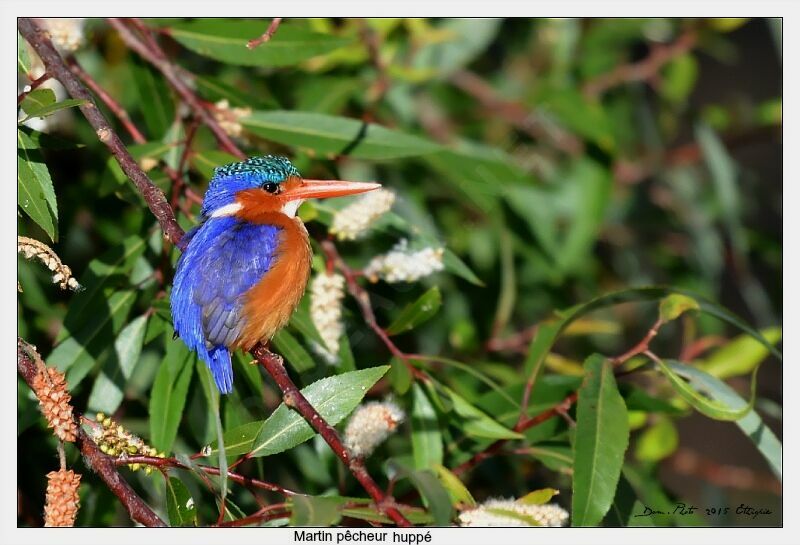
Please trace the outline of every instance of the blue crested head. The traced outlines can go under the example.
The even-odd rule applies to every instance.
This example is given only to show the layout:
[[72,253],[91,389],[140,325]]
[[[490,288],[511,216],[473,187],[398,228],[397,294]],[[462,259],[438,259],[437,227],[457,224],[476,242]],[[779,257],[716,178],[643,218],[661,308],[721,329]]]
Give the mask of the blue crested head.
[[268,184],[280,185],[290,178],[300,177],[299,171],[286,157],[280,156],[267,155],[267,156],[252,157],[242,162],[233,163],[215,168],[214,173],[204,197],[201,213],[204,217],[208,217],[216,210],[222,207],[233,204],[237,193],[244,190],[261,188]]

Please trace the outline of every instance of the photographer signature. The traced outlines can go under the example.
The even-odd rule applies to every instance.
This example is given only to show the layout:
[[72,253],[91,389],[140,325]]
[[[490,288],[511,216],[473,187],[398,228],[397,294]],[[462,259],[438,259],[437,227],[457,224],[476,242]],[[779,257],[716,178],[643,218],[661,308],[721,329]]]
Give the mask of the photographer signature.
[[682,516],[692,515],[702,511],[708,516],[719,516],[728,515],[734,513],[741,516],[748,516],[754,519],[761,515],[769,515],[773,513],[770,509],[754,507],[743,503],[734,509],[731,507],[708,507],[704,508],[679,502],[675,504],[674,508],[670,511],[657,510],[647,506],[643,506],[642,512],[632,515],[635,517],[645,517],[659,515]]

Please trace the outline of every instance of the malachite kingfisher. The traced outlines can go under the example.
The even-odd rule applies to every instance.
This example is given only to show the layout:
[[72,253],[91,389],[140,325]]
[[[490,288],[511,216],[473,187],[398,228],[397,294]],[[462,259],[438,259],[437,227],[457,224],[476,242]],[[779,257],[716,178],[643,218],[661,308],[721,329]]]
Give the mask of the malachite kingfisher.
[[286,157],[268,155],[216,168],[204,197],[201,209],[201,223],[184,235],[185,250],[178,261],[170,300],[175,332],[208,366],[221,393],[231,393],[233,378],[231,352],[236,349],[249,350],[260,342],[266,342],[287,323],[303,294],[310,274],[311,252],[307,230],[295,212],[305,199],[345,196],[371,191],[380,187],[377,183],[313,180],[305,180]]

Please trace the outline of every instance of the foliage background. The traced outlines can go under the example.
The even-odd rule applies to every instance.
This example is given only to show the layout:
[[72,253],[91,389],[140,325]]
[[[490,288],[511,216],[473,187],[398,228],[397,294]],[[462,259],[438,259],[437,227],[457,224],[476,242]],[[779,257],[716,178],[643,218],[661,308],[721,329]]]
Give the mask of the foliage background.
[[[339,245],[349,265],[358,267],[405,236],[421,246],[439,240],[464,263],[413,285],[368,284],[380,324],[387,325],[430,287],[438,286],[443,304],[427,321],[395,339],[404,352],[444,356],[469,367],[470,373],[446,363],[414,363],[508,428],[516,421],[485,381],[518,398],[525,380],[521,373],[531,327],[558,310],[613,290],[652,283],[688,288],[719,302],[778,342],[782,312],[781,91],[780,21],[773,20],[286,20],[255,62],[225,50],[207,51],[203,36],[231,34],[250,39],[260,34],[270,21],[148,20],[172,61],[196,75],[195,89],[203,99],[253,110],[243,121],[242,144],[249,154],[286,153],[307,177],[379,180],[399,193],[399,203],[366,240]],[[52,140],[41,151],[57,196],[51,233],[20,212],[18,233],[49,242],[88,290],[77,295],[58,291],[43,268],[19,259],[18,331],[54,365],[66,370],[78,411],[105,411],[164,451],[194,453],[216,437],[207,399],[192,365],[160,418],[175,419],[175,429],[153,437],[154,381],[177,357],[165,296],[177,252],[162,253],[162,239],[154,219],[75,108],[46,119]],[[714,421],[683,406],[663,379],[647,373],[622,381],[680,408],[628,410],[632,433],[624,473],[645,505],[684,500],[703,506],[748,504],[772,509],[774,514],[753,520],[735,515],[656,520],[657,524],[780,525],[780,485],[756,447],[731,423]],[[170,181],[160,166],[178,168],[190,123],[188,113],[160,75],[132,52],[102,20],[90,20],[76,59],[128,112],[149,143],[129,147],[137,157],[157,160],[148,175],[169,194]],[[521,496],[544,486],[562,490],[557,502],[569,507],[569,419],[555,419],[528,432],[524,444],[542,447],[524,454],[491,458],[462,478],[474,498]],[[540,409],[560,399],[590,353],[619,354],[639,340],[658,315],[653,303],[619,305],[579,320],[548,358]],[[695,315],[668,324],[651,346],[660,356],[674,358],[696,339],[712,338],[714,346],[693,361],[746,395],[748,372],[768,356],[766,350],[716,319]],[[248,462],[242,470],[311,494],[363,495],[318,438],[286,452]],[[20,379],[18,421],[19,524],[40,526],[46,473],[56,467],[54,441]],[[224,429],[266,418],[281,399],[271,383],[241,364],[236,370],[236,392],[221,402]],[[445,466],[452,468],[489,443],[465,431],[462,418],[432,401]],[[347,299],[345,316],[353,369],[389,364],[392,356],[367,328],[353,299]],[[87,472],[82,485],[79,526],[128,525],[128,518],[108,490]],[[231,161],[202,125],[192,137],[184,175],[201,195],[214,166]],[[781,372],[773,357],[759,372],[757,411],[780,438]],[[342,371],[313,358],[308,332],[294,326],[288,331],[298,342],[290,362],[299,386]],[[414,418],[367,462],[382,482],[389,458],[415,466]],[[419,393],[394,371],[367,395],[376,399],[391,392],[410,413]],[[164,480],[136,472],[129,479],[151,505],[165,514]],[[199,521],[210,524],[217,516],[213,499],[195,477],[180,476],[197,500]],[[301,211],[313,235],[323,235],[333,204],[306,204]],[[362,119],[390,128],[347,150]],[[231,499],[246,513],[258,508],[250,495],[233,488]],[[668,48],[691,32],[693,43],[678,54]],[[652,61],[660,47],[672,52],[661,65]],[[644,65],[654,70],[628,74],[623,68]],[[412,487],[402,480],[394,493],[400,497]],[[311,46],[291,41],[310,32]],[[68,451],[70,464],[81,464],[76,451]]]

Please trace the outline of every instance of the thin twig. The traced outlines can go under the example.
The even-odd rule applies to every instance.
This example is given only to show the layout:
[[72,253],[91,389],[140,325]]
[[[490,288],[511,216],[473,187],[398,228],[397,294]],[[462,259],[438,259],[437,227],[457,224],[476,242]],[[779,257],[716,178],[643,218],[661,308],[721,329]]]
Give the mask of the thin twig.
[[33,91],[52,77],[46,72],[38,78],[34,80],[29,84],[27,89],[18,95],[18,100],[17,104],[20,105],[27,96]]
[[601,75],[587,82],[583,87],[584,94],[591,97],[597,97],[612,88],[621,84],[640,81],[648,81],[655,77],[662,68],[672,60],[688,52],[697,44],[697,33],[691,28],[682,34],[670,45],[655,45],[648,56],[640,61],[618,66],[609,72]]
[[260,36],[256,38],[249,40],[247,44],[248,49],[253,49],[270,40],[277,30],[282,20],[283,19],[279,17],[275,17],[272,21],[264,33]]
[[200,100],[190,88],[185,80],[187,74],[183,71],[179,72],[171,62],[167,59],[165,54],[154,40],[149,40],[149,47],[137,38],[122,19],[110,18],[108,22],[117,32],[126,45],[159,70],[167,81],[186,103],[212,132],[222,148],[242,161],[246,156],[236,145],[231,138],[222,128],[211,112]]
[[[157,527],[167,526],[136,493],[118,472],[112,458],[103,453],[90,437],[86,433],[79,425],[76,440],[76,444],[81,452],[86,465],[97,473],[106,484],[110,490],[120,501],[126,509],[132,519],[146,526]],[[22,339],[18,337],[18,372],[32,390],[34,378],[37,374],[36,362],[28,355],[33,348]]]

